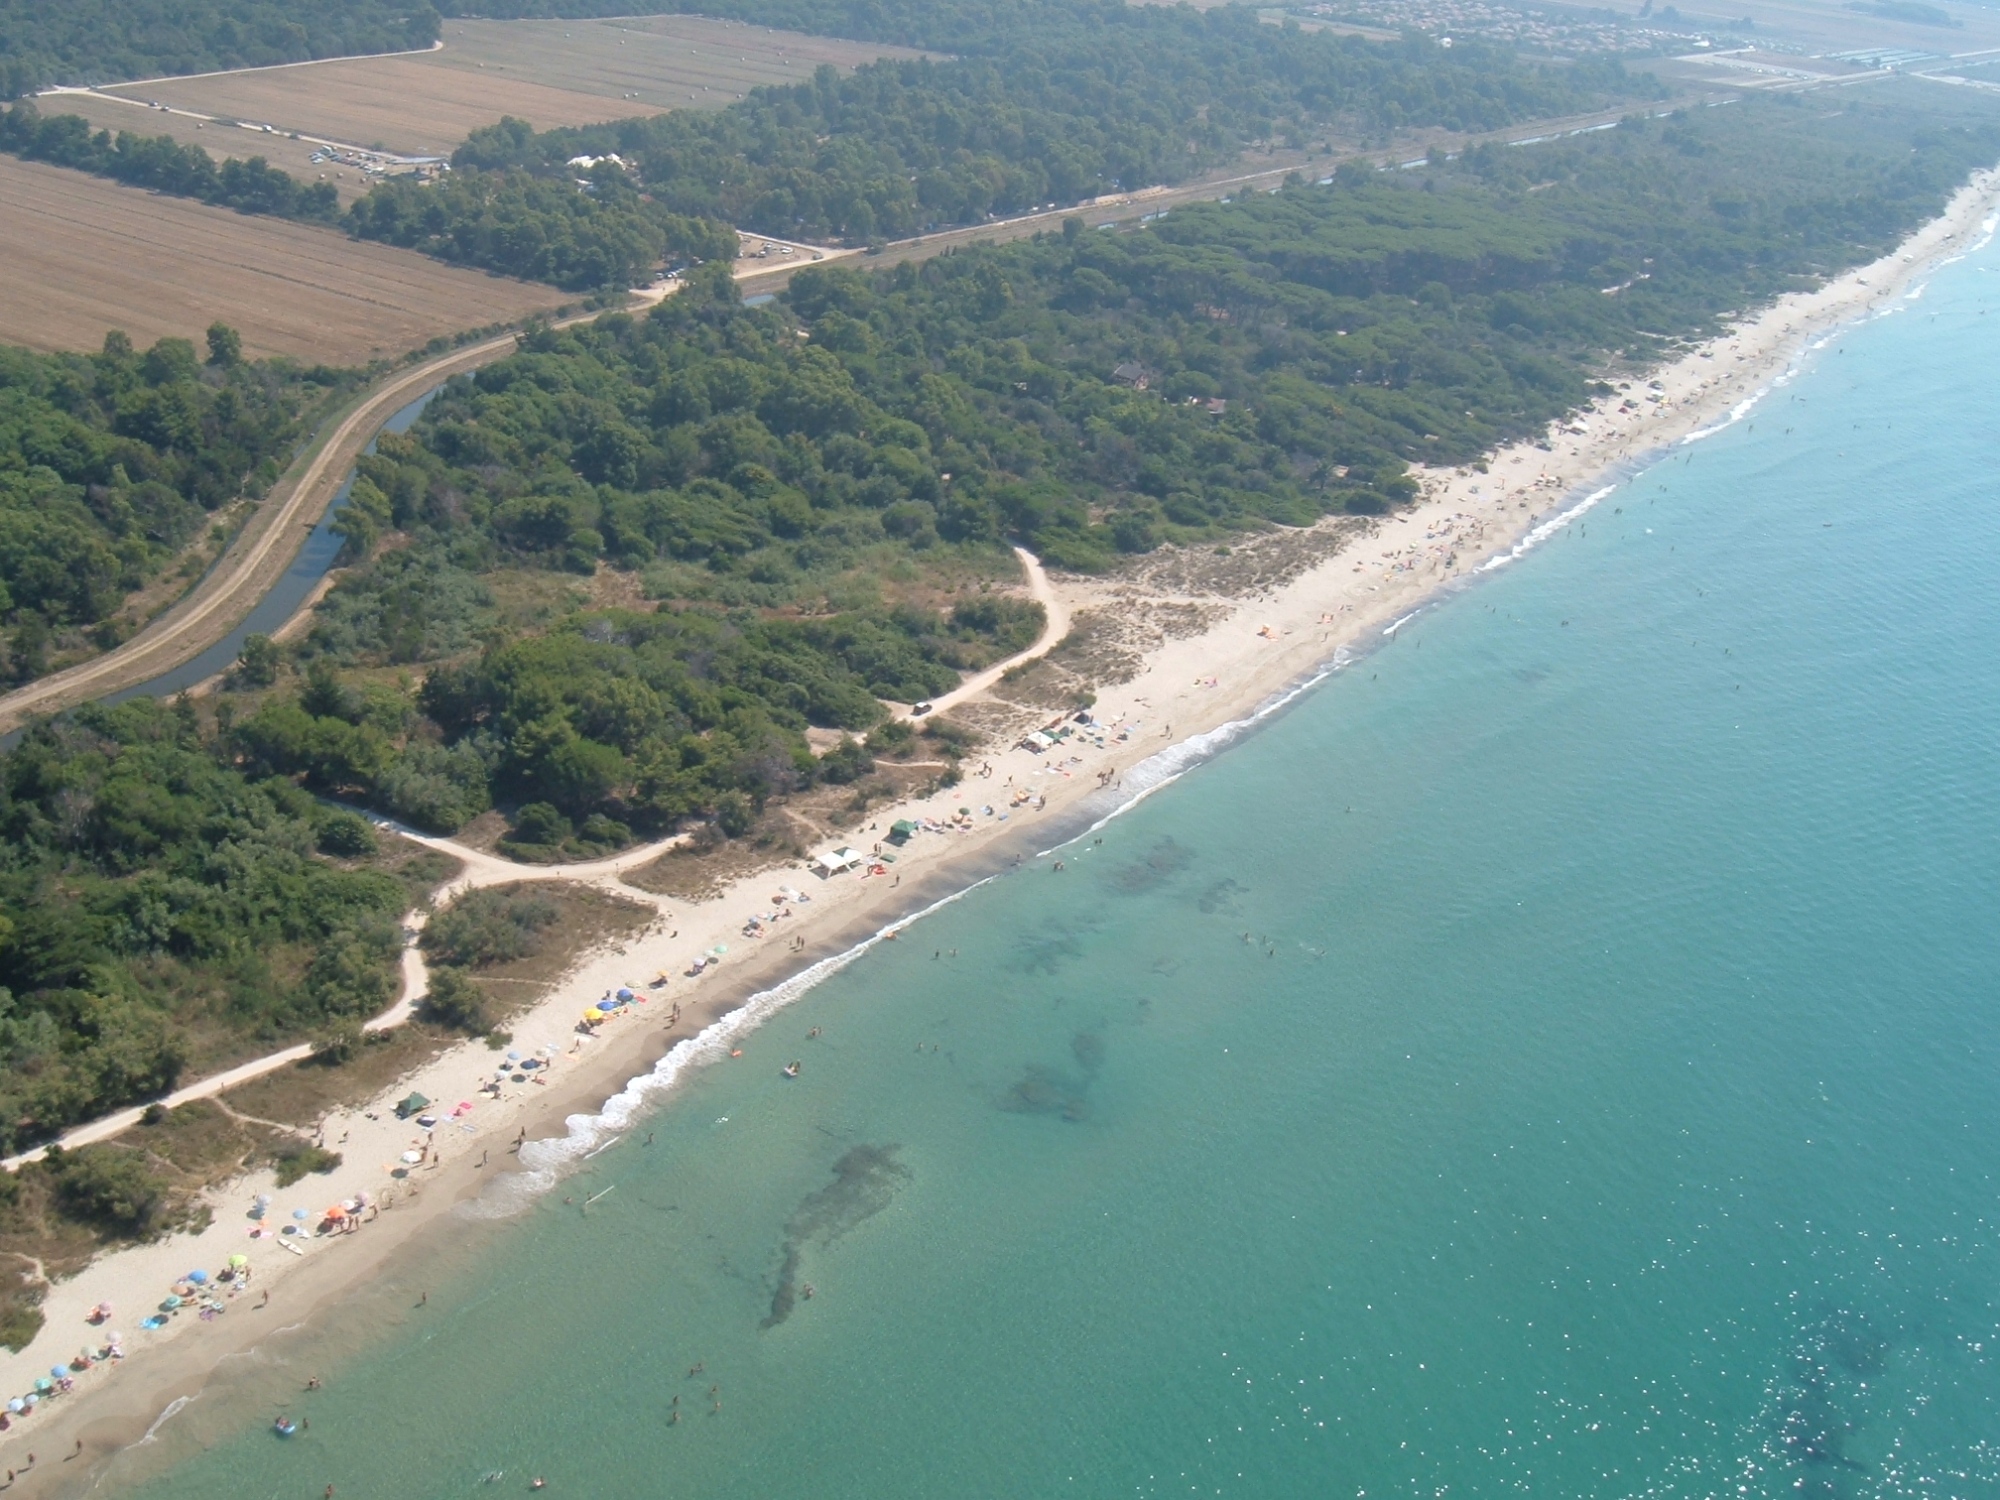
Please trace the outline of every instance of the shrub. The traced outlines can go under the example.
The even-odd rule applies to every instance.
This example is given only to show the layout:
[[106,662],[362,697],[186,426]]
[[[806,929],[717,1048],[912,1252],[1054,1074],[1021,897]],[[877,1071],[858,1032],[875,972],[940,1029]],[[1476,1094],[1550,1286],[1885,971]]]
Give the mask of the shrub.
[[843,736],[839,743],[819,761],[819,774],[823,780],[833,785],[847,785],[870,773],[874,767],[874,758],[863,744],[849,736]]
[[377,843],[373,829],[366,819],[352,812],[342,811],[334,814],[321,824],[317,836],[317,846],[321,853],[352,859],[376,853]]
[[237,664],[237,676],[245,686],[267,687],[275,683],[279,664],[279,649],[267,634],[252,634],[243,641]]
[[284,1187],[292,1185],[310,1173],[329,1174],[343,1163],[342,1155],[301,1140],[288,1143],[273,1153],[277,1186]]
[[0,1345],[15,1353],[21,1353],[39,1333],[44,1323],[44,1313],[40,1310],[45,1288],[22,1281],[19,1285],[6,1288],[0,1295]]
[[430,1023],[475,1036],[493,1030],[487,997],[478,985],[455,968],[440,968],[432,972],[428,991],[419,1008],[422,1018]]
[[534,845],[557,846],[569,838],[572,832],[570,821],[554,806],[545,802],[535,802],[521,807],[516,814],[510,832],[510,841]]
[[57,1207],[65,1218],[112,1233],[133,1238],[152,1238],[173,1226],[176,1205],[173,1185],[151,1167],[138,1151],[103,1143],[61,1153],[52,1151],[49,1158]]
[[436,964],[465,967],[506,962],[532,955],[539,949],[543,933],[560,919],[560,909],[553,901],[530,891],[504,888],[470,892],[448,908],[434,915],[425,927],[421,941],[426,952]]

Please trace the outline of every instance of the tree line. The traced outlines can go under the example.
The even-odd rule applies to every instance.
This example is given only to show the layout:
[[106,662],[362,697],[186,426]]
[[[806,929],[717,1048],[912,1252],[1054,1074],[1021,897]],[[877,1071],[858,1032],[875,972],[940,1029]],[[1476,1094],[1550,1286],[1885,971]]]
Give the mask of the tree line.
[[52,84],[97,84],[135,78],[212,71],[426,47],[439,38],[438,11],[419,0],[187,0],[0,0],[0,98],[13,98]]
[[[1656,86],[1627,79],[1611,59],[1566,69],[1540,68],[1474,42],[1447,51],[1421,36],[1390,44],[1260,22],[1250,10],[1129,6],[1114,0],[1067,0],[1033,7],[975,52],[946,61],[880,61],[843,75],[827,66],[799,85],[765,88],[720,112],[677,111],[644,119],[530,135],[513,124],[477,131],[453,157],[457,167],[557,174],[578,154],[619,154],[646,192],[674,210],[769,234],[870,242],[1194,176],[1263,141],[1305,148],[1331,128],[1377,136],[1418,124],[1473,131],[1652,93]],[[992,28],[948,7],[971,34]],[[931,36],[942,28],[933,17],[914,35]]]
[[283,170],[270,167],[262,157],[226,159],[219,167],[202,147],[179,144],[169,136],[145,137],[135,132],[94,131],[81,115],[43,115],[32,104],[22,103],[0,113],[0,148],[23,158],[86,171],[128,184],[244,212],[331,223],[339,218],[338,196],[331,182],[303,184]]

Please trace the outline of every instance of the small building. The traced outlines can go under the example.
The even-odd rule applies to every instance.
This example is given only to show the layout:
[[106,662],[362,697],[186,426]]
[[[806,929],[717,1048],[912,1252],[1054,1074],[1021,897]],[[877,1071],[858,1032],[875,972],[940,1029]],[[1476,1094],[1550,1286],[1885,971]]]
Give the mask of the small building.
[[1113,377],[1116,382],[1136,390],[1148,390],[1151,380],[1151,372],[1141,364],[1129,361],[1121,363],[1114,368]]

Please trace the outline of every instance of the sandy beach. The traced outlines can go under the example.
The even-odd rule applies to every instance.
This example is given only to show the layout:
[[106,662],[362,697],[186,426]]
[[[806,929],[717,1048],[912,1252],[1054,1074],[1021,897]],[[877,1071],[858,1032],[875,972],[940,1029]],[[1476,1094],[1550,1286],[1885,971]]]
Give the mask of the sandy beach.
[[[1477,466],[1414,471],[1422,493],[1406,512],[1250,536],[1230,546],[1154,555],[1113,576],[1052,578],[1075,634],[1050,665],[1003,679],[956,712],[985,735],[956,786],[875,811],[847,839],[866,861],[860,871],[818,877],[795,860],[740,879],[699,903],[659,896],[626,884],[634,859],[555,871],[519,867],[439,839],[481,885],[519,878],[582,879],[656,911],[643,933],[587,955],[530,1010],[510,1020],[505,1050],[470,1041],[432,1060],[360,1108],[337,1110],[323,1120],[324,1143],[345,1158],[337,1170],[280,1190],[265,1170],[216,1189],[209,1228],[107,1255],[48,1291],[43,1331],[23,1353],[0,1355],[0,1400],[121,1332],[124,1358],[73,1373],[74,1387],[0,1434],[0,1468],[15,1469],[23,1496],[81,1490],[98,1462],[141,1438],[174,1399],[195,1393],[221,1360],[312,1320],[315,1310],[417,1259],[428,1236],[521,1211],[560,1180],[564,1164],[600,1147],[667,1095],[681,1066],[776,1065],[777,1049],[756,1042],[753,1025],[808,981],[798,977],[870,940],[923,941],[900,924],[985,875],[1052,864],[1051,847],[1211,750],[1219,728],[1242,723],[1324,672],[1392,643],[1426,603],[1552,538],[1649,457],[1743,419],[1838,326],[1907,300],[1928,270],[1993,229],[2000,174],[1983,172],[1941,214],[1882,260],[1748,316],[1674,363],[1632,378],[1543,437],[1495,451]],[[151,1331],[139,1324],[192,1268],[217,1273],[233,1255],[248,1256],[250,1280],[205,1320],[192,1302]],[[353,1233],[312,1234],[328,1204],[369,1199]],[[1087,725],[1059,706],[1064,675],[1096,684]],[[586,1037],[579,1014],[624,987],[638,997]],[[394,1102],[414,1090],[433,1101],[434,1129],[396,1118]],[[304,1209],[304,1233],[251,1235],[257,1196],[271,1197],[266,1227],[286,1226]],[[1022,747],[1023,736],[1063,721],[1070,732],[1051,749]],[[547,1065],[495,1079],[510,1052]],[[924,827],[899,847],[887,835],[899,819]],[[108,1300],[115,1313],[101,1328],[85,1322],[90,1308]],[[691,977],[696,959],[719,950],[722,958]]]

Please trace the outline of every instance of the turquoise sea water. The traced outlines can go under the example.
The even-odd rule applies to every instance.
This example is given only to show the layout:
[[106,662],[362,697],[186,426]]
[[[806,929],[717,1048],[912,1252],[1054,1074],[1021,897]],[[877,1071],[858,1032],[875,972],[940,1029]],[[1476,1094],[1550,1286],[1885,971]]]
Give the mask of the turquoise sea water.
[[[954,1496],[1978,1496],[2000,1490],[2000,424],[2000,256],[1988,249],[1938,274],[1920,301],[1840,336],[1747,419],[1651,468],[1530,555],[1416,618],[1395,641],[1073,848],[985,886],[828,979],[505,1228],[466,1227],[463,1244],[336,1314],[329,1334],[243,1362],[112,1472],[111,1490],[166,1497],[427,1497],[514,1492],[539,1473],[553,1495],[859,1500]],[[261,1429],[282,1406],[313,1423],[289,1443]],[[293,1394],[308,1369],[332,1377],[310,1400]]]

